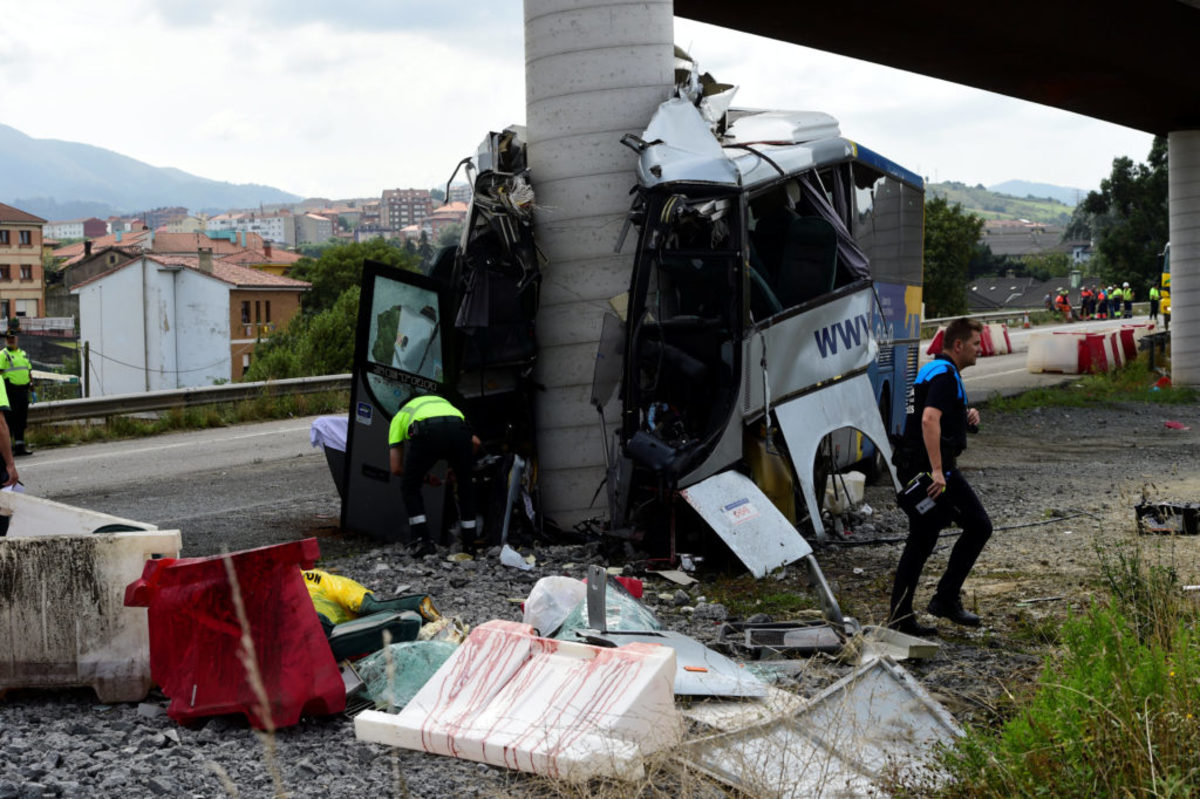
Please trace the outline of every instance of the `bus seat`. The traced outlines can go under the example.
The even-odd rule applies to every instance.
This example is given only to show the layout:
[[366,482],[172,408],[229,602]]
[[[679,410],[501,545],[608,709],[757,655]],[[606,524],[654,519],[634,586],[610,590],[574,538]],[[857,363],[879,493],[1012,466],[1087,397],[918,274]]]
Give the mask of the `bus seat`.
[[835,283],[837,268],[837,234],[831,223],[819,217],[797,217],[789,223],[776,288],[779,301],[786,307],[797,305],[832,291]]
[[783,306],[773,290],[763,275],[763,264],[751,243],[749,268],[751,283],[751,313],[756,320],[765,319],[783,310]]

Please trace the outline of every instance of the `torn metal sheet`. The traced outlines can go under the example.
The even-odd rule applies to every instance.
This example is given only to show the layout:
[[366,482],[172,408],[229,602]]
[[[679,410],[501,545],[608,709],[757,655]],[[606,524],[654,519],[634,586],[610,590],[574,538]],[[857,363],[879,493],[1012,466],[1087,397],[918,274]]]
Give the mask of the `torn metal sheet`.
[[637,166],[640,185],[652,185],[658,182],[685,179],[691,181],[735,185],[739,182],[737,169],[726,155],[700,110],[689,100],[676,97],[663,102],[655,112],[643,134],[643,150]]
[[714,699],[693,702],[682,710],[684,717],[722,732],[730,732],[774,720],[782,716],[793,714],[802,708],[805,702],[804,698],[791,692],[768,686],[766,693],[759,701],[733,701]]
[[1200,533],[1200,504],[1194,503],[1164,502],[1142,502],[1135,506],[1135,517],[1139,534],[1160,534],[1193,535]]
[[675,651],[676,668],[674,680],[674,693],[679,696],[706,696],[761,697],[767,695],[767,686],[755,676],[731,659],[710,649],[691,637],[672,631],[627,632],[623,631],[581,631],[576,632],[589,644],[621,647],[634,643],[656,644],[669,647]]
[[741,647],[751,651],[759,658],[764,651],[788,650],[811,654],[822,652],[835,653],[840,651],[846,642],[842,631],[825,622],[766,622],[762,623],[728,622],[723,625],[718,634],[719,641]]
[[862,656],[864,661],[873,658],[889,657],[894,660],[915,659],[927,659],[935,657],[940,648],[940,643],[909,635],[886,627],[869,625],[862,628],[863,639]]
[[592,564],[588,570],[586,605],[590,629],[576,631],[576,635],[591,644],[618,647],[639,643],[667,646],[675,651],[674,693],[680,695],[760,697],[766,694],[766,685],[732,660],[706,647],[698,641],[680,633],[662,630],[653,615],[614,581],[614,595],[643,609],[654,622],[654,629],[609,629],[607,615],[609,578],[603,566]]
[[796,561],[812,553],[811,547],[791,524],[750,478],[738,472],[727,471],[712,476],[680,492],[683,497],[729,547],[757,579],[775,569]]
[[681,570],[668,570],[656,571],[650,570],[649,573],[654,574],[674,583],[686,587],[700,582]]
[[928,694],[906,670],[885,657],[871,662],[819,694],[802,711],[761,724],[687,743],[681,759],[689,765],[752,796],[772,796],[781,799],[808,799],[813,796],[852,797],[878,794],[882,780],[930,768],[935,744],[949,744],[964,733],[948,712]]
[[823,438],[828,434],[847,426],[862,430],[885,456],[895,485],[900,488],[891,462],[891,453],[886,430],[877,408],[874,392],[868,376],[865,372],[823,388],[819,391],[803,395],[774,406],[774,411],[787,444],[817,538],[825,538],[826,534],[820,518],[820,509],[811,468],[801,468],[806,464],[811,465]]

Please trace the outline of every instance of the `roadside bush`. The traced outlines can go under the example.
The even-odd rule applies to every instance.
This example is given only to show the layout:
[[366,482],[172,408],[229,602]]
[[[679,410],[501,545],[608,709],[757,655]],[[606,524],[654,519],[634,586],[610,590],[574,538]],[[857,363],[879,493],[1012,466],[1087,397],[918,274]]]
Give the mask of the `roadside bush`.
[[1193,629],[1200,615],[1194,605],[1182,601],[1179,583],[1171,568],[1146,565],[1137,550],[1101,555],[1101,567],[1112,597],[1093,604],[1083,616],[1069,618],[1062,628],[1062,651],[1048,658],[1033,697],[998,732],[973,731],[944,760],[953,778],[942,794],[955,797],[1195,796],[1200,782],[1200,720],[1200,635]]

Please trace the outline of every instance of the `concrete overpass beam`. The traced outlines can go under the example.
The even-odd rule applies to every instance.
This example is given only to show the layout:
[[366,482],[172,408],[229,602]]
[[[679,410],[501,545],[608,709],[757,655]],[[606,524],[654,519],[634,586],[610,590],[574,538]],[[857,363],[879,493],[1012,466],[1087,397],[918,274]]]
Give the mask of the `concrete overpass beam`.
[[1169,179],[1169,233],[1171,244],[1171,352],[1172,380],[1178,385],[1200,386],[1200,130],[1170,132],[1168,139]]
[[673,81],[673,0],[635,2],[608,0],[524,0],[528,160],[537,197],[535,232],[547,261],[540,298],[538,379],[547,389],[539,399],[537,414],[543,511],[564,526],[606,511],[588,507],[603,478],[603,448],[597,414],[589,405],[592,370],[603,317],[609,299],[627,290],[632,261],[630,244],[620,256],[612,252],[629,206],[629,189],[636,183],[634,154],[618,142],[624,133],[641,133],[657,106],[669,96]]

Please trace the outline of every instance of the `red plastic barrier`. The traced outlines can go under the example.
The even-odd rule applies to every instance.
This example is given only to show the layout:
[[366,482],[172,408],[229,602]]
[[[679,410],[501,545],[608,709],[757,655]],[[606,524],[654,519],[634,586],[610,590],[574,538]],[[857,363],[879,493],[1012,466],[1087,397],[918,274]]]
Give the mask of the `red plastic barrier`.
[[1125,362],[1129,362],[1136,359],[1137,355],[1137,344],[1135,340],[1135,330],[1131,327],[1122,327],[1119,332],[1123,356]]
[[1002,326],[1003,335],[1006,349],[1006,352],[1010,354],[1013,353],[1013,349],[1008,329],[1006,324]]
[[1098,373],[1106,372],[1110,368],[1106,353],[1105,342],[1106,338],[1104,334],[1088,333],[1085,337],[1086,365],[1081,361],[1081,372]]
[[981,332],[981,356],[991,356],[995,355],[995,347],[993,341],[991,327],[983,324]]
[[942,352],[942,348],[945,329],[944,327],[940,327],[937,331],[932,340],[930,345],[927,350],[927,354],[932,355],[937,355]]
[[268,718],[276,729],[296,723],[301,715],[341,713],[345,706],[345,688],[299,570],[312,567],[319,555],[318,541],[310,539],[231,554],[257,658],[258,669],[269,701],[269,718],[262,711],[240,656],[242,634],[223,557],[148,560],[141,578],[126,587],[125,606],[148,608],[151,676],[171,700],[167,715],[179,722],[214,715],[243,712],[257,729],[266,728]]
[[1121,337],[1118,331],[1110,331],[1106,333],[1109,339],[1114,358],[1114,362],[1110,367],[1114,369],[1119,368],[1126,363],[1125,356],[1121,341]]

